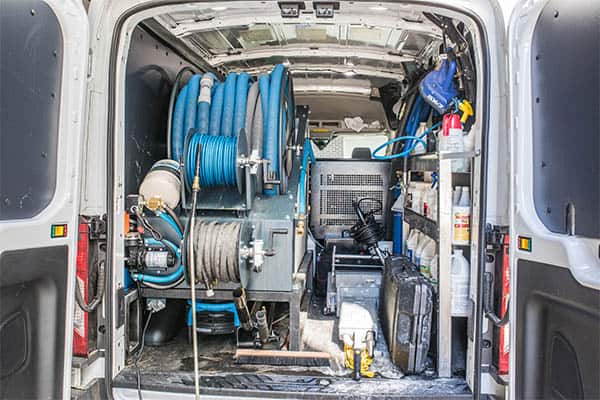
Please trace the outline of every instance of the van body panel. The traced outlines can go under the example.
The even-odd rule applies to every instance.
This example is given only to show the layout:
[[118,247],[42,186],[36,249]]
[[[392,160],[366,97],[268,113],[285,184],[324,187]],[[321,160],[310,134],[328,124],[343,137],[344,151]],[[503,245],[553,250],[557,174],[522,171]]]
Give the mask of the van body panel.
[[78,232],[79,193],[82,135],[88,50],[88,22],[82,3],[77,1],[36,1],[3,1],[0,8],[2,46],[1,85],[2,174],[8,174],[0,180],[4,206],[0,214],[0,291],[1,295],[0,334],[2,365],[0,392],[1,398],[70,398],[71,367],[75,272]]
[[[598,225],[598,100],[598,58],[600,43],[598,32],[599,4],[593,1],[558,2],[559,1],[522,2],[511,17],[509,37],[510,51],[511,131],[511,283],[510,398],[523,398],[555,396],[566,398],[598,397],[597,371],[600,364],[597,339],[600,334],[600,271]],[[566,132],[565,123],[575,128]],[[560,81],[568,85],[560,89]]]

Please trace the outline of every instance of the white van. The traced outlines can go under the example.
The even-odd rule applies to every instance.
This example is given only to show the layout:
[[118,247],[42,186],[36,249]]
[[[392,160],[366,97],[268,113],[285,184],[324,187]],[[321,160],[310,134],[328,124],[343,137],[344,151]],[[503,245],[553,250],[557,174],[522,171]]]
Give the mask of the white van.
[[[500,6],[496,0],[294,1],[93,0],[3,0],[0,5],[0,399],[112,398],[116,399],[235,398],[415,398],[598,399],[600,394],[600,2],[593,0],[523,0],[513,10],[507,34]],[[417,260],[406,257],[409,229]]]

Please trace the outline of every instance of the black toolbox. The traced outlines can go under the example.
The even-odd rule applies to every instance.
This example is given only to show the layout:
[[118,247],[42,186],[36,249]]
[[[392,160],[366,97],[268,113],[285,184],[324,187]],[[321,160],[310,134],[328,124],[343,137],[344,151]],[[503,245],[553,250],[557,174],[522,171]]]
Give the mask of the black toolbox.
[[392,361],[407,374],[418,374],[424,371],[428,365],[427,359],[432,335],[432,317],[435,302],[433,285],[428,279],[424,277],[408,259],[404,257],[387,258],[383,283],[382,321],[383,331],[390,350]]

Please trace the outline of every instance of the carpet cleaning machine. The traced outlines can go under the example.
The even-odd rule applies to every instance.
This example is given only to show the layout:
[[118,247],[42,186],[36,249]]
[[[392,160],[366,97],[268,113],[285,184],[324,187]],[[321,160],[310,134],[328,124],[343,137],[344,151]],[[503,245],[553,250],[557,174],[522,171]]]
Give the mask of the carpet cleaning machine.
[[[175,297],[189,299],[188,325],[206,333],[231,333],[220,316],[224,316],[245,339],[239,339],[240,345],[261,348],[278,339],[287,343],[290,349],[298,349],[299,298],[304,290],[304,281],[298,278],[307,264],[305,222],[307,174],[312,151],[310,146],[304,146],[305,121],[296,119],[292,79],[286,67],[277,64],[270,74],[260,75],[256,81],[245,73],[229,73],[222,82],[212,73],[196,74],[186,67],[177,75],[171,96],[167,141],[167,158],[156,162],[144,178],[137,193],[127,198],[128,230],[125,239],[127,273],[146,297]],[[272,329],[273,317],[264,306],[251,312],[247,301],[289,303],[289,337],[277,338]],[[187,75],[191,75],[186,84],[181,85]]]

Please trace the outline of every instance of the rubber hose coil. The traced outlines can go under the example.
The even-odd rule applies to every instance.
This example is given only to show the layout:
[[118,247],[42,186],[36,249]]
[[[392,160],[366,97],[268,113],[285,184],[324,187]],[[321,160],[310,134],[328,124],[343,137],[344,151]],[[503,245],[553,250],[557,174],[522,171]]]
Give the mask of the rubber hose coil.
[[197,239],[195,244],[196,258],[196,279],[202,282],[208,282],[213,283],[218,281],[240,283],[239,260],[239,251],[240,235],[242,223],[234,221],[230,222],[204,221],[199,221],[195,229],[195,236]]

